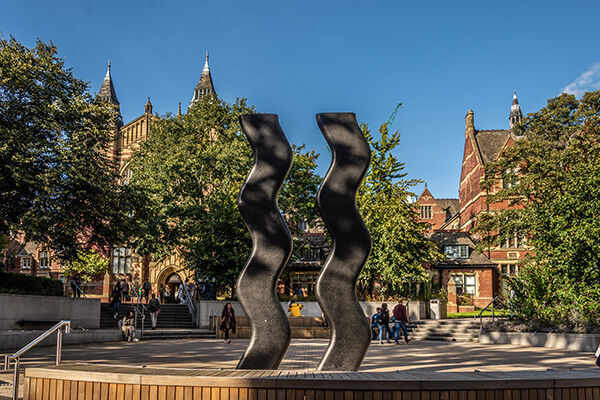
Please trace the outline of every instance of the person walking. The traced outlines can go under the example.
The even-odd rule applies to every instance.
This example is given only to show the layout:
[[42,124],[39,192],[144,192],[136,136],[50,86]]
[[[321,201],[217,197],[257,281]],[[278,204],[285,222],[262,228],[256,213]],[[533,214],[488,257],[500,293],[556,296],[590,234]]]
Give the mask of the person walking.
[[125,304],[126,303],[129,301],[129,284],[125,281],[127,280],[122,280],[121,283],[122,300]]
[[229,336],[230,329],[235,335],[236,331],[236,327],[235,314],[233,309],[231,303],[227,303],[224,307],[222,312],[221,319],[220,330],[224,331],[224,343],[231,344],[231,340]]
[[150,314],[151,318],[152,330],[156,330],[157,320],[158,314],[160,311],[161,306],[159,301],[156,299],[156,295],[153,293],[151,296],[151,301],[150,299],[147,308]]
[[143,284],[142,286],[143,292],[143,296],[145,300],[146,304],[148,304],[152,287],[151,283],[146,279]]
[[399,330],[402,329],[404,338],[407,344],[411,341],[408,339],[407,326],[408,320],[406,307],[403,303],[401,299],[398,300],[398,304],[394,307],[393,312],[395,326],[394,327],[394,339],[396,344],[399,344]]
[[379,312],[377,315],[377,323],[379,331],[379,343],[382,344],[383,340],[384,332],[385,332],[387,343],[391,343],[391,333],[389,325],[389,312],[387,304],[383,303]]
[[80,289],[79,290],[80,286],[77,276],[73,276],[70,281],[70,285],[73,293],[73,298],[78,298],[81,296]]
[[158,289],[159,296],[159,300],[161,304],[164,304],[165,290],[165,288],[163,284],[161,283],[159,286],[159,291]]
[[288,312],[290,312],[290,317],[298,317],[302,316],[301,314],[301,310],[304,306],[298,303],[292,298],[289,303],[288,306]]
[[377,319],[377,317],[381,309],[382,308],[378,307],[376,309],[376,313],[374,313],[371,317],[371,323],[372,339],[376,339],[378,337],[378,333],[376,329],[378,328]]
[[111,298],[111,303],[113,307],[113,311],[114,319],[118,319],[118,313],[121,301],[122,294],[121,292],[121,288],[118,282],[117,282],[114,287],[112,291]]
[[139,341],[135,337],[135,324],[133,312],[129,310],[129,313],[125,315],[122,321],[121,327],[123,334],[125,338],[128,342],[135,341]]

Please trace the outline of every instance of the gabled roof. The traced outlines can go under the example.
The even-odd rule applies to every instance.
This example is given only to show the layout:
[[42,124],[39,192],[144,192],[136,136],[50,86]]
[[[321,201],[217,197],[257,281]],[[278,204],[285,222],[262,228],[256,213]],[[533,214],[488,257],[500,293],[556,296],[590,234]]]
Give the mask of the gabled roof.
[[442,199],[436,199],[436,201],[439,207],[443,210],[448,210],[450,211],[450,215],[453,216],[457,214],[459,210],[459,199],[446,199],[440,198]]
[[496,160],[502,148],[507,141],[510,135],[509,130],[479,130],[475,132],[475,139],[481,155],[483,162],[487,164]]
[[493,267],[497,264],[492,263],[489,258],[479,251],[475,249],[475,242],[472,238],[471,235],[465,232],[438,232],[440,231],[428,235],[429,239],[435,242],[440,246],[442,253],[445,245],[467,245],[469,248],[469,257],[464,259],[452,259],[446,258],[433,267]]

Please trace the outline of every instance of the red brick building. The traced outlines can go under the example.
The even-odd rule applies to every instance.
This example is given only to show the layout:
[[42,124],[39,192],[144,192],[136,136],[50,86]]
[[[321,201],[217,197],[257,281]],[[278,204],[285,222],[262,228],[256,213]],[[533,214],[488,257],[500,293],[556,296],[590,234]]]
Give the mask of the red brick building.
[[[480,253],[475,247],[479,239],[477,235],[472,232],[477,223],[478,214],[509,208],[508,202],[487,203],[490,192],[480,186],[485,177],[485,168],[486,164],[497,160],[503,149],[522,139],[512,133],[512,126],[522,120],[522,115],[515,91],[509,118],[509,129],[479,130],[475,128],[474,113],[471,109],[466,114],[463,158],[459,186],[458,211],[450,216],[452,208],[447,206],[449,199],[436,200],[426,187],[417,201],[420,211],[421,220],[431,224],[431,238],[440,244],[440,251],[446,255],[446,260],[430,268],[433,279],[440,279],[443,287],[447,287],[449,278],[456,282],[458,298],[462,296],[476,307],[484,307],[497,295],[502,294],[506,295],[506,278],[518,273],[518,261],[526,255],[522,234],[518,232],[511,232],[510,238],[497,247],[491,247]],[[491,191],[498,190],[511,184],[509,180],[498,183]],[[446,205],[448,212],[443,209]]]

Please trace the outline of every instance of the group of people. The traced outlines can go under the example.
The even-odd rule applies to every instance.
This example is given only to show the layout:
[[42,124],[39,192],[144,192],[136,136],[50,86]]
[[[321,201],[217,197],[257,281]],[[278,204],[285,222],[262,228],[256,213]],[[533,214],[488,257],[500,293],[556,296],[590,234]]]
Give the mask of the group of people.
[[[394,308],[392,312],[392,316],[390,319],[390,313],[388,309],[388,305],[384,303],[376,309],[376,313],[371,316],[371,326],[373,338],[378,338],[380,344],[382,344],[385,336],[387,343],[391,343],[391,338],[394,338],[395,343],[399,345],[399,334],[401,329],[405,341],[407,344],[411,341],[408,337],[407,327],[408,319],[406,306],[403,304],[402,300],[398,300],[398,304]],[[391,322],[392,327],[389,326]]]
[[[118,314],[121,303],[126,303],[131,301],[130,291],[131,289],[129,283],[125,280],[120,280],[115,283],[111,293],[111,300],[109,304],[113,306],[113,318],[118,320]],[[160,312],[161,304],[154,293],[151,294],[151,284],[147,279],[140,288],[140,300],[143,296],[145,300],[146,306],[151,318],[152,329],[156,329],[157,324],[158,314]],[[135,317],[133,311],[130,311],[124,315],[122,319],[118,321],[119,328],[121,329],[126,340],[131,341],[138,341],[135,337]]]

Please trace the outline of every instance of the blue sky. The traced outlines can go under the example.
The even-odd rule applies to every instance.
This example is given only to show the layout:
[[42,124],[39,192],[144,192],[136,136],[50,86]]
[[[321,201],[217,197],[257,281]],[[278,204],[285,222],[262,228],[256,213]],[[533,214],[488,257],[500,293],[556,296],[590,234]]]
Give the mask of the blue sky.
[[325,173],[330,160],[313,115],[321,111],[351,111],[374,129],[387,120],[398,102],[404,103],[391,127],[400,130],[403,138],[396,154],[405,164],[409,177],[424,179],[435,197],[457,197],[464,139],[464,117],[468,109],[474,109],[476,129],[506,129],[513,88],[517,90],[524,114],[535,110],[566,89],[578,95],[587,89],[600,89],[600,45],[597,28],[600,1],[362,1],[216,1],[194,0],[16,1],[0,0],[0,31],[6,36],[11,34],[30,47],[37,38],[53,41],[76,75],[90,83],[93,94],[98,90],[105,73],[107,60],[111,59],[113,77],[125,122],[143,113],[146,98],[150,96],[156,113],[176,112],[178,101],[187,106],[202,69],[206,49],[210,50],[211,71],[218,95],[229,100],[245,96],[259,111],[277,113],[291,143],[304,143],[321,153],[320,172]]

